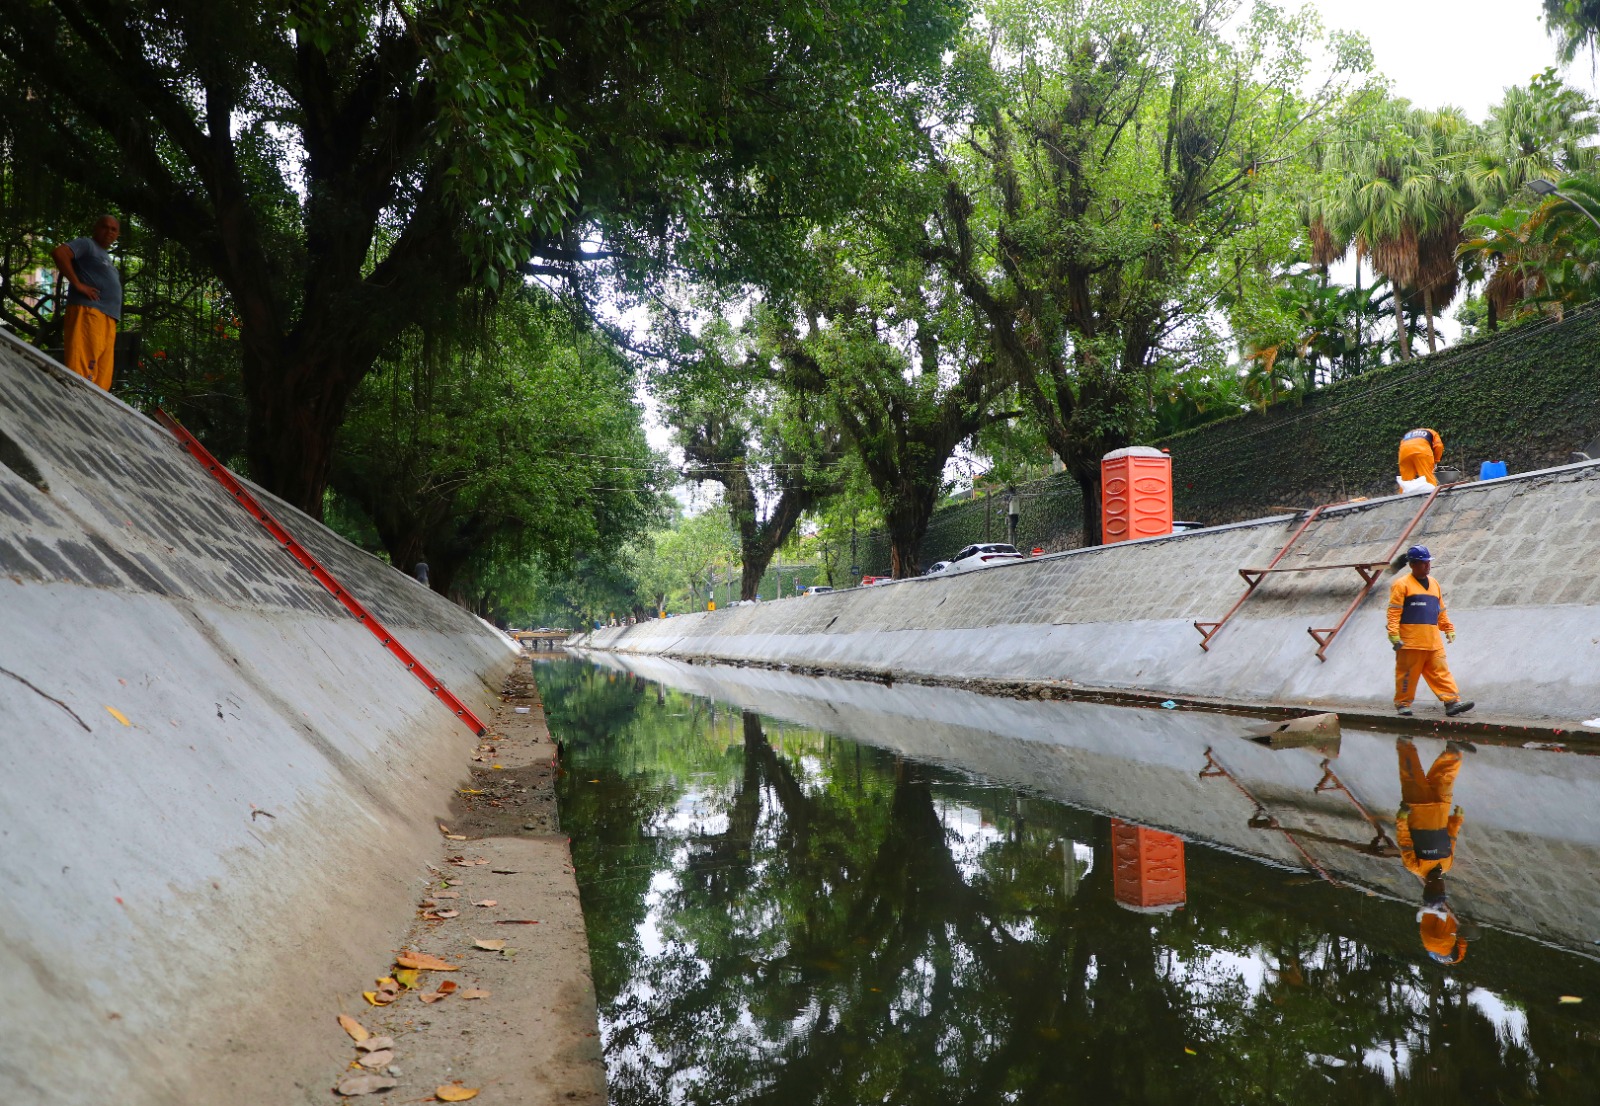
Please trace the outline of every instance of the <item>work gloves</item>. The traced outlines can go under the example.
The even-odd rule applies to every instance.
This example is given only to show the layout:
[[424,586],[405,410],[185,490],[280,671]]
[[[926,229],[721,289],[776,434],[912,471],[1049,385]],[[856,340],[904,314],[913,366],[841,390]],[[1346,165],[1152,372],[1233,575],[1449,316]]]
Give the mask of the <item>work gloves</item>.
[[1445,638],[1449,644],[1453,644],[1456,638],[1456,634],[1453,630],[1445,633]]
[[1401,638],[1397,635],[1391,635],[1389,639],[1391,643],[1393,650],[1397,652],[1402,648]]

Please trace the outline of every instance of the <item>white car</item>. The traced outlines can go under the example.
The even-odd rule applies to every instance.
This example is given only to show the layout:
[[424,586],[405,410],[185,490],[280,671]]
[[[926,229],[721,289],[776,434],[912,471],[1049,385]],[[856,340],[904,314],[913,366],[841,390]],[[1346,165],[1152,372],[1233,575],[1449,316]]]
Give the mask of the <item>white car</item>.
[[987,543],[968,546],[953,556],[940,574],[944,575],[955,574],[992,567],[1001,564],[1022,561],[1028,558],[1013,546],[1008,544],[992,544]]
[[944,574],[949,570],[950,562],[946,561],[937,561],[922,573],[925,576],[935,576]]

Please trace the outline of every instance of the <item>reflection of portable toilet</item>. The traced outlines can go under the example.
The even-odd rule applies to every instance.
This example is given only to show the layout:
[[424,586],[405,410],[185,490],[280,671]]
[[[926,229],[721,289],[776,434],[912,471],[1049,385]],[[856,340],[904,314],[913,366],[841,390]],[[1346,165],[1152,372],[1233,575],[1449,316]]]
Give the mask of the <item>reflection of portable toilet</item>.
[[1186,904],[1186,872],[1183,840],[1176,835],[1132,824],[1113,818],[1111,822],[1114,896],[1119,905],[1140,913],[1170,913]]
[[1130,447],[1109,452],[1102,458],[1102,540],[1107,544],[1122,541],[1171,534],[1174,514],[1171,456],[1163,451],[1149,447]]

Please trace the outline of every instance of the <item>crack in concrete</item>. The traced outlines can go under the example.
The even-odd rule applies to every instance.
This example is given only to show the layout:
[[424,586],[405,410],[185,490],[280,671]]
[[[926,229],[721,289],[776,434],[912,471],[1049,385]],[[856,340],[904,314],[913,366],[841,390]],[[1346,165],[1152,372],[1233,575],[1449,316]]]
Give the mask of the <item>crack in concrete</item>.
[[59,707],[73,717],[86,732],[94,732],[75,711],[63,701],[52,696],[35,685],[25,678],[7,669],[0,667],[0,674],[10,677]]

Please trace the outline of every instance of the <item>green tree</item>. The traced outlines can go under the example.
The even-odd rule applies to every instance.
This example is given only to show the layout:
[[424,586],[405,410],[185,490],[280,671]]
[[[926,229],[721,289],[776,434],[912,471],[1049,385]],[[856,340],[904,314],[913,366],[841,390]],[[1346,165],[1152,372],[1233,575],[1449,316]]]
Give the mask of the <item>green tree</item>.
[[356,388],[400,333],[452,323],[463,306],[522,268],[563,274],[604,252],[590,244],[597,231],[630,248],[652,247],[699,272],[781,265],[794,212],[828,210],[884,151],[872,123],[908,80],[936,61],[961,12],[954,0],[840,1],[821,7],[802,0],[670,0],[642,7],[626,0],[561,5],[525,0],[490,6],[461,0],[289,0],[23,0],[0,7],[0,138],[7,155],[69,182],[181,246],[224,285],[240,317],[250,474],[264,486],[319,517],[337,429]]
[[481,590],[463,572],[490,579],[499,567],[535,561],[558,571],[582,556],[608,556],[651,522],[662,488],[662,468],[645,443],[630,367],[605,342],[581,330],[559,304],[519,296],[505,300],[486,322],[435,355],[432,373],[416,348],[385,360],[358,387],[334,457],[333,482],[338,492],[361,507],[374,525],[393,564],[404,570],[425,559],[436,591]]
[[1563,61],[1571,61],[1585,49],[1593,51],[1600,36],[1600,0],[1544,0],[1544,18],[1550,34],[1557,39],[1559,52]]
[[966,37],[947,86],[954,103],[929,129],[930,158],[945,178],[931,254],[988,322],[997,353],[1015,375],[1032,416],[1083,491],[1086,545],[1099,542],[1099,463],[1105,451],[1129,444],[1146,427],[1154,402],[1153,378],[1165,362],[1223,355],[1206,323],[1222,290],[1246,280],[1271,281],[1272,268],[1293,220],[1292,203],[1276,200],[1275,180],[1298,178],[1304,151],[1332,120],[1367,65],[1364,45],[1347,37],[1332,39],[1333,77],[1306,91],[1317,33],[1308,15],[1288,16],[1267,4],[1256,5],[1235,31],[1223,31],[1235,8],[1187,0],[1038,0],[989,4],[984,25]]
[[776,553],[788,540],[803,516],[841,486],[843,446],[838,432],[827,426],[816,408],[808,411],[780,387],[771,359],[749,335],[737,335],[721,322],[708,326],[696,340],[697,357],[662,378],[667,420],[674,428],[686,461],[685,478],[720,485],[723,500],[740,543],[740,599],[755,599],[763,576]]
[[915,254],[917,234],[911,233],[911,248],[891,236],[871,235],[818,244],[816,275],[801,294],[798,313],[805,319],[803,330],[776,309],[766,310],[762,323],[782,366],[784,387],[796,397],[800,411],[810,414],[814,403],[842,429],[876,495],[890,542],[892,576],[902,578],[920,574],[919,550],[935,507],[945,487],[945,467],[957,448],[984,428],[1019,414],[1002,407],[1012,385],[984,325],[940,271]]

